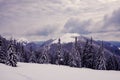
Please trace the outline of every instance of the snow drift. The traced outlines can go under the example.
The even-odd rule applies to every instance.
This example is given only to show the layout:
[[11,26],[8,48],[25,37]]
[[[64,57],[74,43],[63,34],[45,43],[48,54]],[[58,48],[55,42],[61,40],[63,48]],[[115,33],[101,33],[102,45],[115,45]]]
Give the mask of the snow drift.
[[18,63],[18,67],[13,67],[7,66],[3,64],[0,64],[0,80],[120,80],[120,72],[118,71],[104,71],[94,70],[82,68],[73,68],[65,66],[59,66],[47,64],[41,64],[25,63]]

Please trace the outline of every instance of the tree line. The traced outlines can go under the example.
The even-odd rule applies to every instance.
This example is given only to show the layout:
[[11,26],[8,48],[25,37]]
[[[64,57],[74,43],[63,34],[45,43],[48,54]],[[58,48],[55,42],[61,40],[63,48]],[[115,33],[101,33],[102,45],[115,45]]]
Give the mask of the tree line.
[[86,39],[86,43],[85,41],[84,46],[80,43],[77,37],[75,37],[75,42],[72,42],[68,44],[61,44],[61,40],[59,37],[58,42],[58,43],[47,45],[45,45],[39,48],[39,50],[33,50],[35,49],[31,46],[27,47],[21,43],[16,41],[17,40],[10,39],[12,40],[7,40],[4,38],[0,36],[0,63],[5,63],[3,64],[9,65],[15,67],[17,66],[17,62],[35,63],[43,64],[47,64],[64,65],[74,67],[82,68],[82,67],[94,69],[101,70],[120,70],[120,58],[114,54],[107,53],[105,48],[104,47],[104,42],[102,41],[100,45],[96,47],[92,38],[90,39]]

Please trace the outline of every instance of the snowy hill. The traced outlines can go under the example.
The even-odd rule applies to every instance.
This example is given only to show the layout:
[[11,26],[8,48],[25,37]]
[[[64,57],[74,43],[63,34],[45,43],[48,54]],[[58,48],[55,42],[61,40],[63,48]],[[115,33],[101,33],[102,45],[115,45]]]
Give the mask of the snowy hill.
[[25,63],[18,63],[18,67],[12,67],[4,65],[5,64],[0,64],[0,80],[120,80],[120,72],[118,71],[104,71],[94,70],[82,68],[73,68],[65,66],[58,66],[47,64],[41,64]]
[[18,41],[16,42],[19,42],[23,44],[23,45],[27,45],[30,41],[25,38],[20,38],[16,40]]
[[[60,37],[61,41],[61,43],[67,43],[74,42],[75,41],[75,37],[80,37],[80,34],[74,33],[68,33],[64,34],[64,35]],[[57,39],[53,41],[53,43],[57,43],[58,41],[58,39]]]
[[30,41],[25,38],[21,38],[17,39],[17,42],[25,42],[30,43],[28,42]]

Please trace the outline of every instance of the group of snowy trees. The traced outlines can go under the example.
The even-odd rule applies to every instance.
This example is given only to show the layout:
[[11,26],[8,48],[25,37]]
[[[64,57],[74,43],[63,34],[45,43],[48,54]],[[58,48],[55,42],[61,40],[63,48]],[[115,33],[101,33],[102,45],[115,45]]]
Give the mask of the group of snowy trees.
[[101,46],[96,47],[94,46],[95,44],[94,45],[92,37],[91,39],[86,41],[84,47],[82,45],[81,46],[79,41],[78,43],[77,37],[75,37],[75,41],[76,42],[72,43],[72,47],[71,50],[67,50],[63,48],[64,44],[61,44],[60,40],[61,41],[59,38],[56,48],[57,47],[55,51],[56,51],[56,57],[55,55],[56,60],[55,58],[56,63],[55,64],[63,65],[67,65],[73,67],[81,67],[79,68],[84,67],[93,69],[104,70],[120,70],[120,58],[113,54],[112,55],[108,55],[105,49],[104,48],[103,40],[100,45]]
[[103,70],[120,70],[120,57],[115,55],[116,54],[107,54],[106,49],[104,47],[104,42],[100,42],[102,43],[96,47],[94,42],[92,38],[90,39],[86,39],[86,43],[85,41],[84,44],[81,44],[81,43],[76,36],[75,38],[75,42],[73,42],[65,44],[61,44],[61,39],[58,39],[58,43],[56,43],[54,44],[41,46],[38,50],[35,50],[33,46],[29,46],[24,45],[21,43],[11,39],[12,40],[6,40],[4,37],[3,39],[0,35],[0,63],[2,63],[15,67],[17,66],[17,61],[22,62],[33,63],[46,64],[50,63],[51,64],[61,65],[65,65],[73,67],[77,67],[81,68],[82,67],[94,69]]
[[6,47],[8,48],[4,48],[5,46],[4,47],[5,43],[4,44],[1,38],[1,35],[0,37],[0,63],[5,63],[3,64],[9,65],[15,67],[17,66],[17,57],[14,45],[11,41],[10,44]]

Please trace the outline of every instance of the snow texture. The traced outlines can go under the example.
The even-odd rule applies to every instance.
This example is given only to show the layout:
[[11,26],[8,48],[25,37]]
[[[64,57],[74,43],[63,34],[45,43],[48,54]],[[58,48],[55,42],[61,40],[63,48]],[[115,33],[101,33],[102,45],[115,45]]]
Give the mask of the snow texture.
[[18,63],[18,67],[14,67],[3,65],[5,64],[0,64],[0,80],[120,80],[120,72],[118,71],[106,71],[98,70],[94,70],[83,68],[73,68],[65,66],[59,66],[47,64],[42,64],[26,63]]

